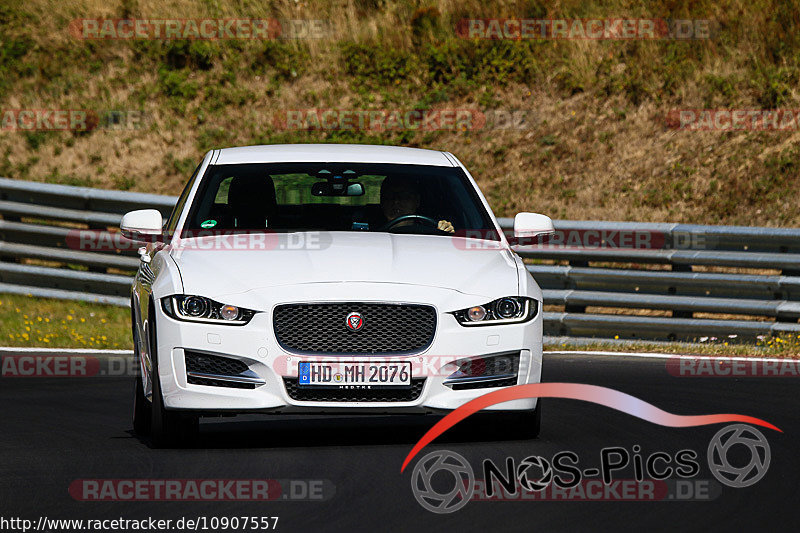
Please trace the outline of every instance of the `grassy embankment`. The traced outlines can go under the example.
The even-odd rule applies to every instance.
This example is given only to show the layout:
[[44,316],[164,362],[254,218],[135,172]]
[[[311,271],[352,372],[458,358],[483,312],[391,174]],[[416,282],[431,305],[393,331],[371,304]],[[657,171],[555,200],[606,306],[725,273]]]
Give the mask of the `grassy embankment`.
[[[71,134],[60,132],[0,132],[0,174],[14,178],[176,194],[206,149],[231,145],[309,141],[391,143],[451,150],[472,169],[499,217],[530,209],[561,218],[776,225],[800,225],[800,201],[786,191],[798,188],[798,132],[676,132],[666,127],[665,117],[669,110],[687,108],[798,108],[797,84],[800,79],[800,2],[783,0],[673,1],[638,2],[614,0],[597,7],[581,1],[448,1],[432,3],[381,0],[241,2],[234,4],[188,0],[167,5],[151,0],[123,0],[119,2],[33,0],[0,6],[0,108],[143,110],[153,119],[141,130]],[[96,17],[121,18],[279,17],[329,20],[332,28],[327,37],[309,40],[251,41],[99,41],[74,39],[67,30],[70,20]],[[483,41],[460,39],[453,30],[458,19],[482,17],[599,18],[617,17],[712,20],[712,39],[683,41]],[[527,129],[506,131],[288,131],[275,125],[275,113],[307,108],[360,109],[426,109],[459,108],[524,110],[529,118]]]
[[[168,5],[150,0],[124,0],[120,2],[32,0],[0,7],[0,109],[142,110],[151,118],[142,129],[74,133],[0,131],[0,175],[12,178],[161,193],[177,194],[199,158],[209,148],[232,145],[291,142],[343,142],[388,143],[451,150],[472,170],[499,217],[526,209],[564,218],[797,226],[800,222],[800,200],[790,192],[798,187],[799,132],[694,132],[669,130],[664,119],[670,110],[686,108],[799,108],[800,54],[800,2],[760,0],[638,2],[613,0],[597,7],[578,0],[545,3],[537,1],[389,2],[382,0],[240,2],[235,4],[184,0]],[[712,19],[714,36],[706,41],[472,41],[459,38],[453,30],[458,19],[483,17]],[[326,19],[332,31],[322,39],[263,41],[98,41],[74,39],[66,29],[72,19],[95,18],[251,18]],[[308,108],[361,109],[435,109],[525,110],[528,118],[526,129],[457,131],[300,131],[281,129],[274,118],[287,110]],[[16,301],[23,318],[2,310],[4,333],[14,343],[44,343],[48,332],[53,345],[99,345],[96,329],[70,331],[67,315],[103,314],[109,323],[104,345],[112,347],[127,338],[127,311],[5,296],[2,301]],[[55,330],[38,328],[38,316],[50,318]]]

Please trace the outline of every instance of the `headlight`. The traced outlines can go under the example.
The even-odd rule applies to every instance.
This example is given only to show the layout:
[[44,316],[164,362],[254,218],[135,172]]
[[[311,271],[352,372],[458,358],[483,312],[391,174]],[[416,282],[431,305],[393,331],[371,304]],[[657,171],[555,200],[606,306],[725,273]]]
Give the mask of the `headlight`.
[[181,299],[178,308],[183,316],[196,317],[205,317],[208,313],[209,303],[207,299],[196,296],[192,296]]
[[201,296],[187,295],[174,295],[162,299],[162,307],[167,315],[178,320],[198,322],[204,322],[235,325],[245,325],[254,317],[255,311],[217,302]]
[[502,319],[511,319],[519,317],[521,314],[523,305],[514,298],[502,298],[495,303],[494,307],[496,316]]
[[537,315],[538,307],[538,301],[532,298],[512,296],[498,299],[488,303],[452,312],[458,322],[463,326],[477,326],[527,322]]

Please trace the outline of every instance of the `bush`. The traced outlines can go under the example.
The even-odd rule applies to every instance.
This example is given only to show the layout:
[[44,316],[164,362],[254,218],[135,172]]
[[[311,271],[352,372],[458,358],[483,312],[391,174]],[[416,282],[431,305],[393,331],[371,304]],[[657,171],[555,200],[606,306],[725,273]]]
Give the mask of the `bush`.
[[163,166],[168,174],[181,176],[187,178],[191,175],[197,164],[194,158],[190,157],[178,159],[170,152],[165,155],[163,162]]
[[159,72],[159,84],[163,93],[169,97],[184,100],[193,99],[196,95],[198,90],[198,86],[196,82],[188,78],[189,75],[187,71],[176,71],[161,69]]
[[48,136],[48,132],[42,131],[32,131],[26,132],[24,134],[26,142],[29,148],[35,151],[47,140]]
[[192,40],[179,40],[175,41],[169,41],[166,46],[165,57],[166,64],[173,69],[182,69],[188,67],[193,67],[202,70],[208,70],[212,68],[215,60],[220,56],[220,50],[217,44],[206,41]]
[[389,86],[399,81],[405,81],[414,73],[419,71],[419,63],[412,53],[396,49],[378,46],[347,42],[340,47],[344,63],[345,72],[353,77],[353,83],[357,85],[384,86]]
[[797,83],[797,70],[771,65],[766,65],[760,71],[756,83],[757,98],[760,105],[767,109],[773,109],[779,107],[787,102],[791,94],[792,86]]
[[536,54],[534,50],[537,44],[529,42],[503,41],[480,41],[452,40],[440,45],[430,45],[426,50],[424,55],[427,66],[427,75],[434,81],[445,83],[452,83],[460,78],[471,84],[506,86],[510,82],[533,83],[538,72]]
[[0,99],[4,94],[12,85],[16,78],[29,75],[35,72],[34,64],[20,61],[28,52],[34,48],[33,41],[25,37],[6,39],[0,36]]
[[288,80],[296,77],[304,71],[310,59],[308,49],[304,46],[276,41],[265,41],[256,54],[250,65],[251,73],[259,75],[274,74],[278,80]]
[[441,21],[441,12],[435,6],[431,6],[417,9],[412,16],[410,22],[413,40],[416,46],[426,42],[431,42],[444,39],[447,35],[447,31]]

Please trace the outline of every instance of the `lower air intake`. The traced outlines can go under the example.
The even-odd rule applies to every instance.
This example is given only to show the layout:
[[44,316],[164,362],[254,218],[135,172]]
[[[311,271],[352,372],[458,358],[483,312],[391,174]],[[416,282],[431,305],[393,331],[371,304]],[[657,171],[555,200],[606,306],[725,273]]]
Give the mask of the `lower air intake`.
[[[229,376],[233,378],[240,376],[249,370],[248,365],[242,361],[234,359],[185,350],[184,352],[188,384],[244,389],[253,389],[257,386],[253,383],[238,382],[233,380],[215,379],[211,376]],[[203,377],[192,375],[192,373],[205,375]]]

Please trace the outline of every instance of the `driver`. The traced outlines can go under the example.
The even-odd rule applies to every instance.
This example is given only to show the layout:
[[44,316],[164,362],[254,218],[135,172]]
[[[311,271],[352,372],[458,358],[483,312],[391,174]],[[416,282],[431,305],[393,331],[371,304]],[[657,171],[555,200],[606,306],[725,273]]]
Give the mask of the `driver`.
[[[386,177],[381,186],[380,202],[383,213],[388,222],[402,216],[409,215],[418,214],[417,211],[420,205],[420,194],[416,187],[408,180],[401,179],[393,176]],[[438,230],[449,233],[454,233],[454,227],[452,223],[446,220],[439,220],[437,228]],[[397,224],[397,226],[410,225],[414,224],[414,219],[408,219]]]

